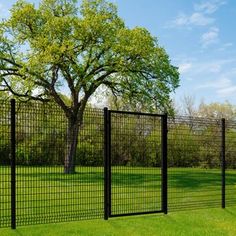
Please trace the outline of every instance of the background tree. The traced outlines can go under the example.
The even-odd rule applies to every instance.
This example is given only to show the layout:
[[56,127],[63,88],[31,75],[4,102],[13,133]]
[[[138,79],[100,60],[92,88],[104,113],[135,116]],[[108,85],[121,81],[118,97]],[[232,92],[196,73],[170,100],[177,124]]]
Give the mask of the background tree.
[[174,103],[171,101],[165,104],[165,107],[161,106],[157,104],[153,105],[144,101],[143,102],[141,96],[139,100],[132,99],[129,95],[125,94],[117,96],[113,94],[112,93],[111,91],[107,91],[105,92],[106,96],[106,102],[107,106],[111,109],[121,110],[128,111],[147,112],[156,113],[162,113],[166,111],[168,111],[168,115],[171,116],[175,114],[175,110]]
[[214,103],[206,104],[203,102],[199,105],[198,114],[199,116],[204,117],[218,119],[224,118],[228,120],[234,120],[236,117],[236,107],[228,102],[222,103]]
[[189,116],[192,117],[197,115],[197,110],[195,104],[195,98],[192,96],[185,95],[182,99],[182,111],[183,115]]
[[[43,0],[37,8],[31,3],[20,0],[12,7],[10,19],[0,23],[0,86],[3,91],[9,90],[13,95],[22,99],[49,100],[55,101],[64,112],[68,120],[67,144],[64,173],[73,173],[75,169],[75,157],[79,131],[83,121],[83,113],[89,98],[101,86],[105,86],[117,95],[121,94],[131,98],[135,101],[140,101],[154,107],[167,110],[170,100],[170,94],[178,87],[179,79],[177,68],[171,65],[168,55],[163,48],[158,45],[157,40],[144,28],[137,27],[133,29],[127,28],[122,20],[118,15],[115,5],[104,0],[83,0],[82,4],[78,7],[76,0]],[[61,92],[69,90],[71,102],[68,106],[61,97]]]

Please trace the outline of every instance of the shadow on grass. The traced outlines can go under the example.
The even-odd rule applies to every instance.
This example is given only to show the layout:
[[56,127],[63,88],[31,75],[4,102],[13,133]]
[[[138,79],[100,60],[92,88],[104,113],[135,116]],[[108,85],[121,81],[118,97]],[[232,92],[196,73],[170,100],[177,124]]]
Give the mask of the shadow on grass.
[[[180,168],[180,170],[170,171],[168,176],[168,180],[170,188],[193,189],[221,186],[221,174],[219,169],[218,173],[214,170],[187,169]],[[104,177],[102,170],[101,172],[91,168],[86,171],[82,170],[82,171],[71,175],[67,175],[53,169],[49,173],[50,169],[45,169],[45,174],[42,168],[38,171],[34,171],[29,168],[26,172],[18,172],[18,179],[21,181],[25,180],[42,181],[51,181],[63,183],[94,184],[103,184]],[[125,170],[125,172],[123,168],[122,173],[116,170],[112,174],[112,186],[122,186],[126,187],[139,188],[142,186],[149,188],[155,188],[161,185],[161,180],[160,169],[157,169],[157,174],[153,173],[153,169],[149,172],[146,171],[142,173],[134,173],[138,171],[129,172],[129,169]],[[234,173],[227,173],[226,178],[227,185],[232,185],[236,184],[236,172]]]
[[[230,209],[226,208],[225,210],[224,208],[224,211],[233,216],[236,217],[236,214],[235,209]],[[233,205],[236,206],[236,204]],[[236,203],[236,202],[235,201],[235,203]]]

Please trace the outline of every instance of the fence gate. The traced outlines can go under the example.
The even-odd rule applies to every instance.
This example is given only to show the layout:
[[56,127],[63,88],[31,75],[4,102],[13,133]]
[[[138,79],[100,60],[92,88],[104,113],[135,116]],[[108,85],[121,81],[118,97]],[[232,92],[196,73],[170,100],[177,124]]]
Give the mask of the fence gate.
[[104,192],[105,190],[104,218],[120,216],[167,212],[167,116],[163,115],[129,112],[113,111],[104,109],[105,139],[105,185]]

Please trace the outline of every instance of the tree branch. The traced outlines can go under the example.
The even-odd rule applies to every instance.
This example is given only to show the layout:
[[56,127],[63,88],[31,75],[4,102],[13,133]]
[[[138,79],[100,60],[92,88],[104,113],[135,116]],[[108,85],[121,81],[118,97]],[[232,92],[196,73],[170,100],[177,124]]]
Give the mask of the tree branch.
[[78,105],[78,93],[75,88],[74,83],[74,81],[69,71],[69,68],[66,68],[66,66],[61,64],[60,67],[62,73],[64,77],[67,82],[68,86],[70,89],[72,96],[74,104],[75,103],[74,105]]
[[66,105],[57,92],[54,87],[55,86],[51,86],[49,90],[48,88],[48,93],[53,97],[58,105],[62,108],[65,113],[67,117],[71,117],[73,115],[71,111],[67,105],[66,107]]
[[[30,92],[31,91],[27,91],[25,94],[21,94],[13,90],[12,88],[4,78],[3,79],[3,80],[6,86],[8,91],[10,91],[13,95],[18,97],[21,98],[25,98],[29,100],[31,99],[33,100],[37,100],[42,102],[46,102],[50,101],[50,99],[46,99],[41,97],[45,94],[41,94],[36,97],[29,94]],[[3,91],[2,89],[1,91]]]

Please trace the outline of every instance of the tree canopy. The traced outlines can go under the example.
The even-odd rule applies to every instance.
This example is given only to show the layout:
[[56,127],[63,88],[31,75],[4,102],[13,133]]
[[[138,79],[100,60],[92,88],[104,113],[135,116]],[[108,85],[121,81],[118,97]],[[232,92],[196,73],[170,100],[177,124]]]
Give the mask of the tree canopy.
[[0,24],[0,50],[1,90],[7,90],[21,98],[44,99],[52,98],[61,106],[66,113],[71,112],[60,97],[59,92],[61,88],[67,86],[70,93],[73,107],[84,106],[89,98],[99,86],[103,85],[112,90],[114,94],[132,97],[133,100],[141,100],[151,106],[168,107],[170,99],[170,94],[178,86],[179,78],[177,68],[171,65],[169,58],[164,49],[158,45],[157,39],[150,34],[145,28],[138,27],[131,29],[127,28],[122,19],[118,16],[116,6],[104,0],[84,0],[80,6],[73,0],[43,0],[37,8],[31,3],[20,0],[11,8],[11,17]]
[[[20,0],[12,7],[10,17],[0,23],[0,90],[5,91],[21,99],[50,100],[56,102],[63,111],[68,119],[69,147],[68,147],[70,159],[74,156],[79,128],[82,123],[84,110],[89,99],[99,87],[104,86],[111,90],[114,95],[132,98],[132,102],[139,102],[147,104],[151,108],[157,108],[167,111],[170,107],[171,102],[170,95],[179,85],[179,74],[177,68],[171,64],[170,60],[164,48],[159,46],[157,39],[150,34],[145,28],[137,27],[129,29],[118,15],[116,6],[105,0],[83,0],[79,6],[76,0],[42,0],[36,8],[35,4]],[[64,101],[61,94],[66,91],[70,93],[70,103]]]
[[199,106],[199,108],[198,115],[202,117],[212,118],[217,119],[224,118],[228,120],[235,120],[236,116],[236,107],[228,102],[227,101],[223,103],[216,103],[205,104],[203,101]]

